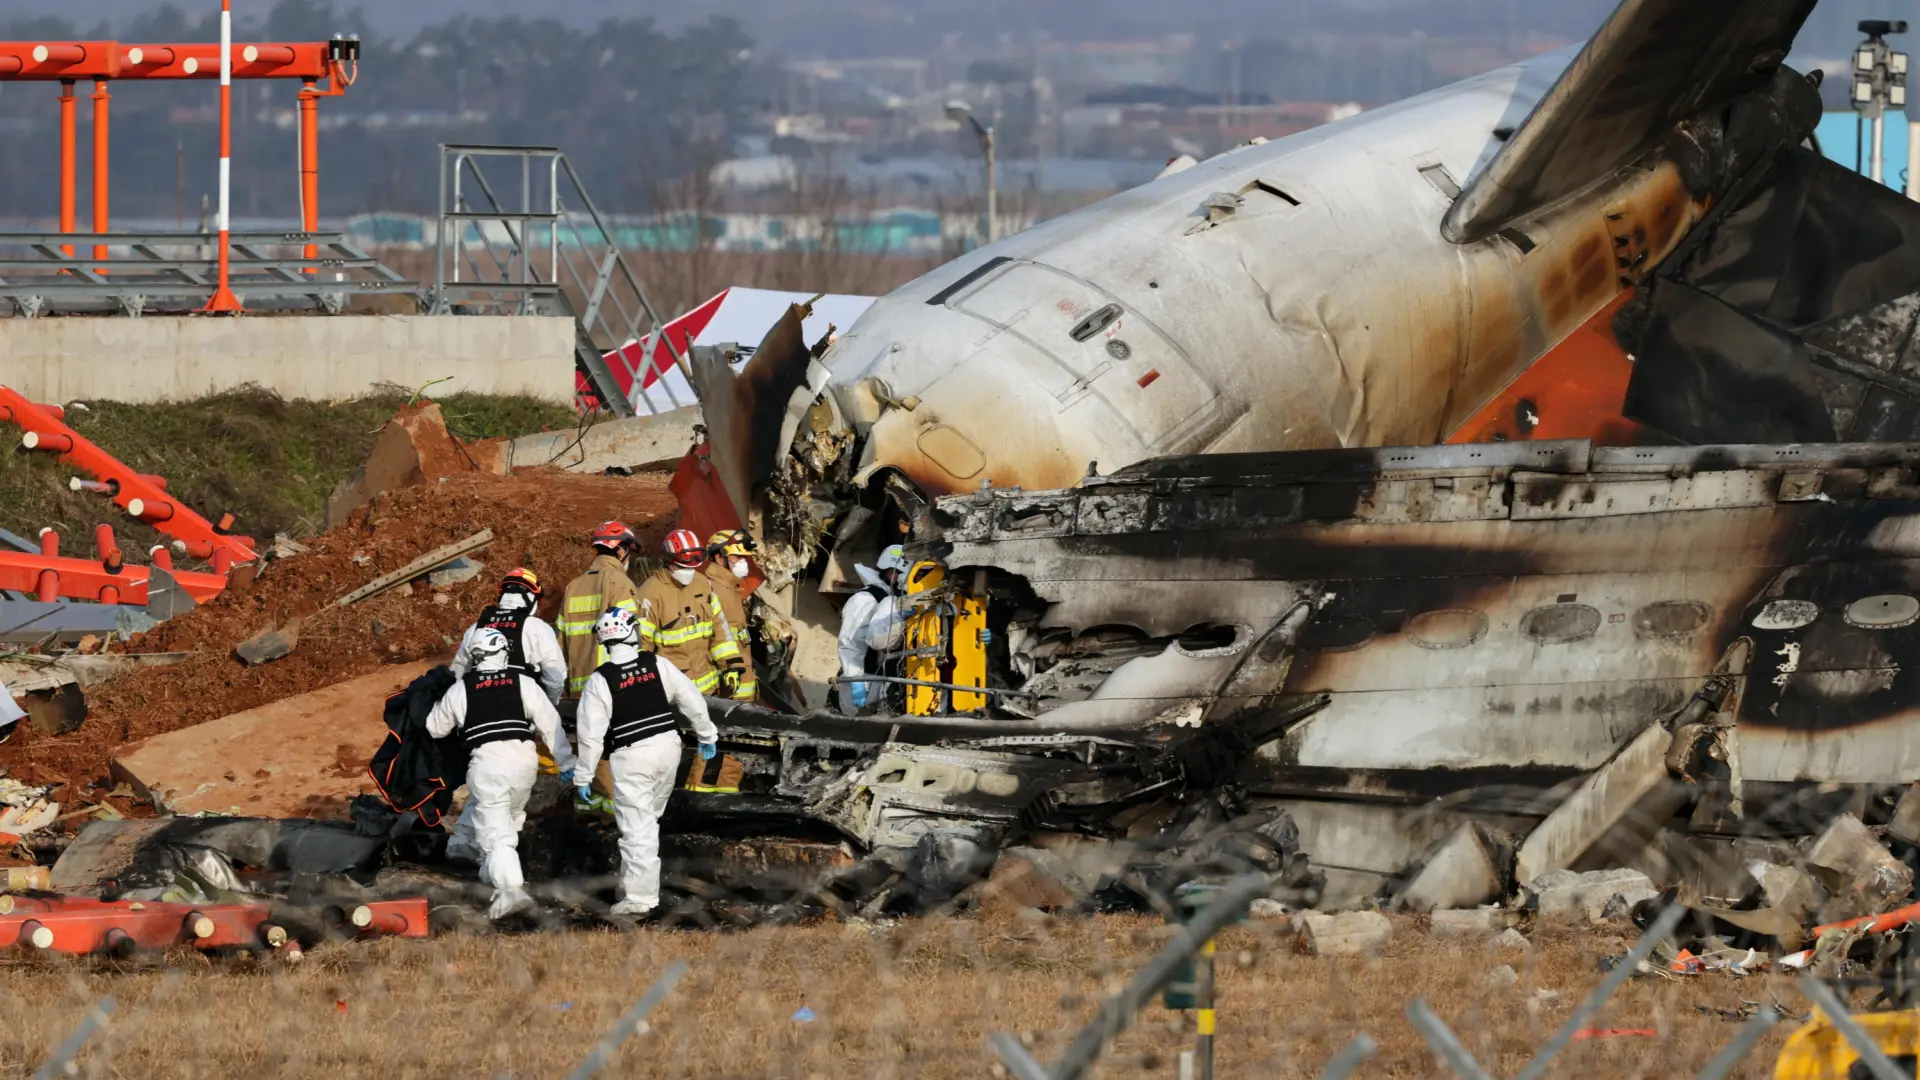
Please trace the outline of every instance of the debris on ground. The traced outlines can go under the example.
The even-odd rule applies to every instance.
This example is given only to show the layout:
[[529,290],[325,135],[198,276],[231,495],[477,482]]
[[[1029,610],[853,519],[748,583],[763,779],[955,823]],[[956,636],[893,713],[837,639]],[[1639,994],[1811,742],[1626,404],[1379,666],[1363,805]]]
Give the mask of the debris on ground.
[[1342,914],[1325,914],[1313,911],[1302,912],[1298,922],[1300,947],[1307,955],[1321,957],[1376,955],[1393,940],[1393,926],[1387,917],[1377,912],[1350,912]]
[[1475,908],[1471,909],[1433,911],[1429,917],[1431,932],[1437,936],[1492,936],[1510,930],[1520,913],[1501,908]]
[[1537,876],[1527,883],[1528,907],[1542,915],[1575,915],[1598,921],[1616,914],[1622,915],[1634,905],[1659,895],[1650,878],[1642,872],[1625,868],[1578,873],[1568,870],[1556,870]]

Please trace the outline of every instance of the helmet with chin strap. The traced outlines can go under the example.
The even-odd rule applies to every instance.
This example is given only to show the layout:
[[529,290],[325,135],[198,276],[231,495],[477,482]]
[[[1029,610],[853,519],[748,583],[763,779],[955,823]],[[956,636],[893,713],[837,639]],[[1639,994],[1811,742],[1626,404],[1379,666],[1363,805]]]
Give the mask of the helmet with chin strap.
[[663,544],[663,552],[669,565],[682,569],[698,569],[706,563],[706,550],[695,533],[690,530],[679,529],[669,533]]
[[506,665],[511,643],[498,629],[484,628],[476,632],[467,649],[476,669],[487,670],[496,670]]

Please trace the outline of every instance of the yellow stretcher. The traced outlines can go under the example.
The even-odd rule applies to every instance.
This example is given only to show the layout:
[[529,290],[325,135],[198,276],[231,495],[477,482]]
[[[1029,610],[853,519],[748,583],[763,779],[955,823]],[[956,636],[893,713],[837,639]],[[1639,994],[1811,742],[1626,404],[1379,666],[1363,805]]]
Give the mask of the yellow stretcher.
[[[1844,1036],[1816,1011],[1812,1020],[1789,1037],[1776,1062],[1774,1080],[1848,1080],[1852,1077],[1868,1075],[1859,1064],[1859,1056]],[[1916,1055],[1920,1055],[1920,1009],[1891,1012],[1855,1014],[1851,1018],[1906,1075],[1913,1075]]]

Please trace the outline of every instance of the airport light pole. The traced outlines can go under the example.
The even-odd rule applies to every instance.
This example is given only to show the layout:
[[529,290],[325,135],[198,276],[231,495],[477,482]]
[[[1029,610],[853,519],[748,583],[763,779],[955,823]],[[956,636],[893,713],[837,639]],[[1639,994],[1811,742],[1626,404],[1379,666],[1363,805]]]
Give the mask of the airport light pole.
[[231,289],[230,280],[231,151],[232,119],[232,23],[231,0],[222,0],[219,109],[220,143],[218,241],[218,265],[216,289],[205,310],[211,313],[237,313],[243,306]]
[[[1858,24],[1858,30],[1868,38],[1855,50],[1852,106],[1871,126],[1871,151],[1869,159],[1869,177],[1877,183],[1884,183],[1885,119],[1889,107],[1904,110],[1907,106],[1907,54],[1893,51],[1885,40],[1886,35],[1906,32],[1909,24],[1904,20],[1864,20]],[[1909,188],[1914,186],[1910,163]],[[1911,163],[1913,152],[1910,146],[1909,157]]]
[[946,112],[949,119],[957,123],[963,122],[971,125],[979,140],[985,156],[987,196],[987,222],[988,242],[993,243],[999,239],[999,227],[997,209],[997,158],[994,128],[981,124],[967,104],[958,100],[947,104]]

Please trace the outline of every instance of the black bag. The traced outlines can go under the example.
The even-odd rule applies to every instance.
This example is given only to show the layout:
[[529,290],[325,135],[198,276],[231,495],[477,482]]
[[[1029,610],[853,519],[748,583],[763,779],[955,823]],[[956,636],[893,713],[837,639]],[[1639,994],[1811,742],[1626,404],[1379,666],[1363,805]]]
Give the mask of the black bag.
[[437,667],[413,681],[406,689],[387,698],[383,716],[390,732],[371,762],[368,772],[385,802],[399,814],[417,813],[423,826],[438,827],[451,804],[453,792],[465,782],[468,760],[467,750],[458,732],[440,740],[427,736],[427,715],[457,680],[447,666]]

